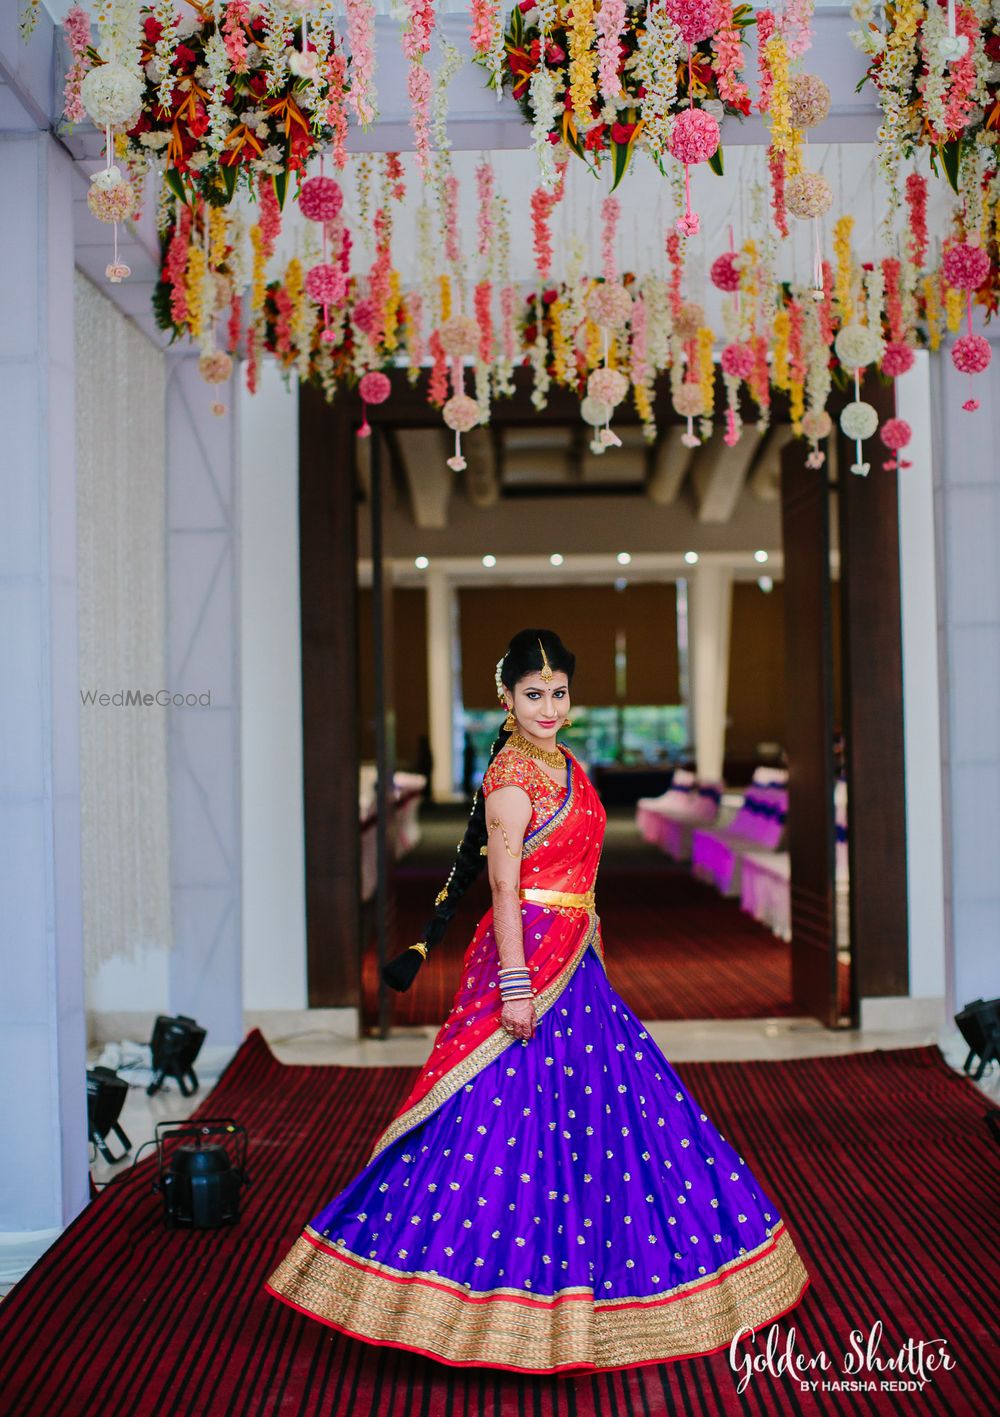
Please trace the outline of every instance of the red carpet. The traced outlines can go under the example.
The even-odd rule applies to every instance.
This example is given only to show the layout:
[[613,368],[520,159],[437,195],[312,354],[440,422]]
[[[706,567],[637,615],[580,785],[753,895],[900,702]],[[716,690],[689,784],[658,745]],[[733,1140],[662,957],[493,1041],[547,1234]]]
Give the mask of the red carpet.
[[[741,1395],[727,1354],[570,1380],[448,1368],[404,1351],[368,1346],[295,1313],[266,1295],[260,1285],[309,1217],[363,1166],[376,1137],[413,1082],[414,1070],[281,1066],[254,1031],[200,1110],[204,1116],[233,1116],[249,1129],[251,1185],[239,1227],[224,1233],[168,1233],[163,1224],[150,1161],[100,1194],[0,1306],[0,1411],[7,1417],[350,1417],[514,1417],[624,1417],[831,1414],[841,1417],[910,1413],[933,1417],[983,1417],[995,1411],[1000,1381],[995,1295],[1000,1249],[996,1222],[998,1155],[981,1119],[988,1101],[929,1047],[795,1061],[679,1065],[685,1083],[775,1197],[814,1280],[801,1304],[772,1330],[782,1349],[793,1330],[795,1352],[814,1362],[826,1350],[831,1367],[808,1377],[838,1379],[852,1330],[885,1326],[880,1355],[893,1357],[910,1341],[944,1338],[955,1367],[934,1373],[922,1392],[803,1392],[793,1374],[758,1374]],[[769,1330],[764,1329],[740,1355],[763,1352]]]
[[[713,889],[665,862],[645,866],[602,862],[598,880],[597,899],[611,982],[629,1005],[646,1020],[771,1017],[797,1014],[791,999],[790,947],[744,913],[736,900],[725,900]],[[462,902],[443,942],[421,967],[416,982],[406,994],[392,996],[395,1025],[440,1025],[452,1004],[464,954],[480,917],[490,903],[485,874]],[[429,864],[412,865],[404,861],[396,870],[396,939],[400,950],[419,938],[446,870]],[[374,950],[369,949],[362,964],[366,1020],[375,1019],[377,974]]]

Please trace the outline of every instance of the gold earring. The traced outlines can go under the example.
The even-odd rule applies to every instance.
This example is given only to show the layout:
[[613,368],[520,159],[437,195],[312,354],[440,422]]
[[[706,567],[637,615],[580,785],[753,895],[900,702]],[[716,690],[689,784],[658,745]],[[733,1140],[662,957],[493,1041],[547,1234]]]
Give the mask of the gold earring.
[[517,726],[517,722],[512,710],[508,710],[507,716],[503,724],[504,731],[513,732]]
[[563,727],[568,728],[572,726],[573,722],[572,717],[568,717],[564,720]]

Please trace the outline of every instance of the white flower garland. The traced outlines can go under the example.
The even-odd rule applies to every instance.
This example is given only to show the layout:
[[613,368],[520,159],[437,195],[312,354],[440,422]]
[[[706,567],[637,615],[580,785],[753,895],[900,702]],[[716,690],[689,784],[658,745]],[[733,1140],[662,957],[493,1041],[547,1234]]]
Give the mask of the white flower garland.
[[549,135],[558,115],[556,100],[556,82],[554,74],[544,63],[532,72],[529,84],[530,104],[533,116],[532,127],[532,146],[538,161],[541,187],[547,191],[552,191],[557,183],[557,176],[554,145],[549,141]]
[[644,123],[643,135],[648,148],[659,158],[666,151],[677,97],[677,69],[681,51],[680,33],[663,6],[648,9],[644,29],[639,37],[636,70],[645,89],[642,108]]
[[447,131],[448,109],[448,90],[452,80],[464,64],[464,59],[460,51],[441,34],[439,40],[442,52],[442,59],[435,73],[431,104],[431,137],[433,147],[440,152],[448,151],[452,147]]

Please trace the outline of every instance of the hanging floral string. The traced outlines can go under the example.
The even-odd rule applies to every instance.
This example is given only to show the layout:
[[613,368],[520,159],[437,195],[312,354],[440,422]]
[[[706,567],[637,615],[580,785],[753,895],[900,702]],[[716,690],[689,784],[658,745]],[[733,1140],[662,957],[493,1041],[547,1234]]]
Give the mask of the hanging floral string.
[[620,44],[625,25],[626,13],[625,0],[601,0],[597,16],[597,28],[598,80],[601,97],[607,102],[615,103],[621,91],[621,81],[619,76]]
[[377,110],[374,83],[374,0],[344,0],[348,39],[352,60],[352,76],[348,99],[360,123],[366,127],[376,118]]
[[78,5],[74,5],[68,12],[63,23],[63,29],[72,60],[67,71],[64,87],[64,115],[68,121],[75,124],[83,121],[87,115],[81,96],[81,85],[89,67],[88,50],[91,40],[89,15]]

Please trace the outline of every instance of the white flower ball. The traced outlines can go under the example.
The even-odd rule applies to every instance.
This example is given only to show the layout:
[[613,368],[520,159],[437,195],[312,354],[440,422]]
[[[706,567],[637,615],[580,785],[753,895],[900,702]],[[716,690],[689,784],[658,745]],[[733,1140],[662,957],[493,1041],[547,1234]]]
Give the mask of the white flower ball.
[[582,420],[592,427],[598,427],[608,422],[612,411],[609,405],[601,402],[588,395],[582,400],[580,409]]
[[114,62],[91,68],[82,80],[81,97],[88,114],[96,125],[101,128],[122,124],[141,107],[143,85],[140,74]]
[[121,184],[123,180],[121,170],[115,165],[108,167],[102,168],[91,175],[90,180],[92,186],[100,190],[108,190]]
[[854,370],[862,368],[876,361],[881,356],[883,345],[881,337],[869,327],[857,324],[843,326],[835,338],[835,349],[838,359],[845,369]]
[[852,440],[862,440],[872,437],[878,426],[878,414],[873,406],[863,401],[853,401],[846,405],[840,416],[840,427],[845,436]]

